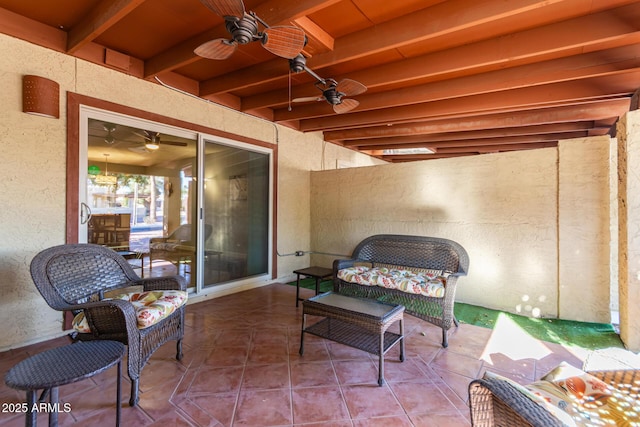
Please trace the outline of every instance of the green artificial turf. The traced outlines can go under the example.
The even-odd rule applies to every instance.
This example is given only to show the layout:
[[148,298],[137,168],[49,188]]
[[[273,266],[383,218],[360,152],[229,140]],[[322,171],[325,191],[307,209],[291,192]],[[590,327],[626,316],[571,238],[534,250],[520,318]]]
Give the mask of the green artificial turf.
[[[608,324],[579,322],[559,319],[547,319],[533,318],[462,303],[456,303],[454,309],[455,315],[459,322],[493,329],[500,321],[509,321],[534,338],[549,342],[589,349],[597,349],[613,347],[625,348],[613,326]],[[305,278],[300,281],[301,287],[315,290],[315,279]],[[320,292],[331,291],[333,286],[331,280],[320,282]],[[288,284],[295,286],[295,281]]]

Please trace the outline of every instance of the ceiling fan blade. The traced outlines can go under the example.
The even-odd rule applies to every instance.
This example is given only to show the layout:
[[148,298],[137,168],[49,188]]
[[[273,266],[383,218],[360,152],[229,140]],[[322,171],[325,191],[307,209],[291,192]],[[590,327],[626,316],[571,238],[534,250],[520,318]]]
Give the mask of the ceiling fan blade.
[[188,144],[185,142],[173,141],[169,141],[161,140],[159,141],[160,145],[170,145],[175,146],[186,147]]
[[295,98],[291,101],[294,102],[305,102],[320,101],[324,101],[324,97],[312,96],[310,97],[305,97]]
[[204,58],[215,60],[222,60],[231,56],[235,51],[237,47],[237,43],[233,40],[219,39],[215,39],[198,46],[194,51],[195,54]]
[[291,26],[276,26],[265,29],[262,44],[265,49],[278,56],[290,59],[295,58],[304,48],[306,41],[306,37],[304,31],[299,28]]
[[245,10],[244,5],[242,0],[200,0],[202,4],[220,16],[224,17],[231,16],[236,17],[241,19],[245,15]]
[[367,89],[367,87],[361,83],[354,80],[348,79],[342,79],[335,88],[339,91],[343,93],[347,96],[355,96],[365,92]]
[[357,107],[360,103],[357,100],[353,99],[343,99],[341,103],[333,106],[334,111],[338,114],[340,114],[348,112],[352,110]]

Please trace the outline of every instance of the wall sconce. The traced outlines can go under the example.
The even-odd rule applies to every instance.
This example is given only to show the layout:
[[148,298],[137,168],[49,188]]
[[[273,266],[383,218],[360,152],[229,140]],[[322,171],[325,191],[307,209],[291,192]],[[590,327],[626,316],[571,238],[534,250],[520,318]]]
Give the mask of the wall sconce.
[[59,118],[59,83],[43,77],[31,75],[23,75],[23,112],[31,114],[54,118]]

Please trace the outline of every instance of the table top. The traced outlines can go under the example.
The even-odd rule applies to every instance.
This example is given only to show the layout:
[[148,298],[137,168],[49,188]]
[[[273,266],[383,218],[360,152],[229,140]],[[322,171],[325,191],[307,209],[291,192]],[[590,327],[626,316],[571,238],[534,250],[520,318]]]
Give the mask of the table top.
[[11,368],[5,376],[5,383],[12,388],[22,390],[33,390],[46,389],[75,382],[90,377],[107,369],[120,361],[125,354],[125,345],[119,342],[104,340],[86,342],[80,342],[55,348],[39,353],[20,362]]
[[294,273],[312,277],[324,278],[333,275],[333,271],[330,269],[322,267],[313,266],[305,268],[296,270],[295,269]]
[[389,316],[394,315],[399,312],[404,311],[404,306],[396,304],[385,303],[375,300],[346,296],[332,292],[328,292],[316,296],[304,301],[303,304],[320,304],[333,309],[341,310],[368,316],[378,319],[383,319]]

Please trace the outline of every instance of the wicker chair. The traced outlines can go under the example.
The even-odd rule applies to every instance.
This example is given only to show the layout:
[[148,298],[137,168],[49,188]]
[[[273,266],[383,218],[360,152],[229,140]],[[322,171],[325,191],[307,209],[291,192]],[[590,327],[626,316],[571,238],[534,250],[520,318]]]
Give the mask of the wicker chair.
[[135,309],[129,301],[119,300],[103,300],[104,293],[132,286],[141,286],[144,291],[159,290],[186,290],[186,283],[183,277],[177,276],[141,279],[136,275],[128,262],[109,248],[93,244],[67,244],[46,249],[36,255],[31,263],[31,275],[36,286],[50,307],[59,311],[70,311],[76,313],[83,309],[92,333],[73,333],[71,338],[79,340],[114,340],[122,342],[128,346],[127,366],[131,384],[130,406],[135,406],[139,398],[139,380],[142,369],[154,351],[169,340],[177,340],[177,348],[176,359],[182,359],[182,340],[184,333],[185,311],[184,306],[156,324],[143,329],[138,329]]
[[[489,427],[493,426],[516,427],[522,426],[531,427],[561,427],[565,425],[541,406],[526,396],[506,381],[493,378],[491,379],[478,379],[471,382],[469,386],[469,403],[472,425],[476,427]],[[635,399],[638,399],[638,384],[640,380],[640,370],[627,370],[591,371],[589,373],[622,392],[627,394],[635,393]]]
[[[456,242],[446,239],[432,237],[382,234],[369,237],[358,244],[354,250],[351,259],[333,261],[334,277],[334,290],[341,294],[382,300],[388,302],[404,305],[406,313],[430,322],[442,328],[442,347],[448,347],[447,332],[453,324],[459,325],[453,313],[456,288],[458,278],[467,274],[469,266],[469,257],[464,248]],[[444,297],[438,298],[408,293],[398,290],[375,286],[365,286],[340,280],[337,273],[341,269],[351,267],[359,263],[382,264],[416,268],[417,269],[437,269],[453,273],[447,279]]]

